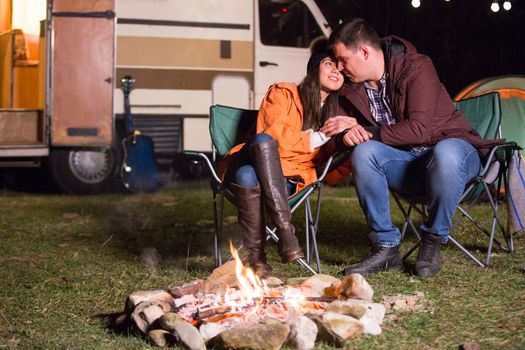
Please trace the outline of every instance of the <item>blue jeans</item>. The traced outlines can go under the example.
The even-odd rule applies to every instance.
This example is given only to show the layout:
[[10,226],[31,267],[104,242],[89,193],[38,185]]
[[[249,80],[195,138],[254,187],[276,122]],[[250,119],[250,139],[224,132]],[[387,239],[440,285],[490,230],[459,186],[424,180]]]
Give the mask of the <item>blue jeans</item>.
[[[257,187],[259,183],[256,172],[248,151],[249,145],[254,144],[271,141],[273,139],[270,135],[263,133],[259,133],[254,136],[251,141],[243,146],[239,152],[239,161],[236,162],[237,169],[234,169],[232,182],[243,187]],[[287,181],[287,186],[288,196],[294,193],[296,188],[296,184],[289,181]]]
[[400,244],[401,236],[399,229],[392,224],[389,203],[389,188],[403,195],[414,196],[425,196],[428,207],[428,220],[420,226],[423,231],[442,237],[442,244],[447,242],[452,218],[467,183],[478,175],[481,169],[481,163],[480,158],[475,148],[465,140],[452,138],[438,142],[435,146],[419,151],[407,151],[398,149],[376,141],[369,141],[356,146],[352,154],[352,166],[353,176],[360,203],[366,217],[368,226],[372,230],[371,239],[377,241],[382,247],[392,247]]

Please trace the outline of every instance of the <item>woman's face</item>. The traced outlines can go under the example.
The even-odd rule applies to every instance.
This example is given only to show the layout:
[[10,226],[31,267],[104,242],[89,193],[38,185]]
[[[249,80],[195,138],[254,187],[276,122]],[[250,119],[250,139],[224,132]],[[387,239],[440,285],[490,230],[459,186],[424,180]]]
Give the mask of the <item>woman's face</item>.
[[319,71],[319,78],[321,89],[327,92],[338,90],[342,86],[343,82],[343,77],[341,73],[337,68],[337,62],[330,57],[326,57],[320,62]]

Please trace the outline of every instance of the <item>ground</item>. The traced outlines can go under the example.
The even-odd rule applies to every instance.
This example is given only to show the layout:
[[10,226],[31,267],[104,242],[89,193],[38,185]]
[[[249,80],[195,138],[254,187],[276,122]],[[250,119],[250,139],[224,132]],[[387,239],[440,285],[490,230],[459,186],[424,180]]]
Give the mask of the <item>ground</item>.
[[[0,204],[0,348],[34,349],[79,348],[107,349],[148,349],[152,346],[144,340],[115,331],[109,326],[114,315],[123,311],[125,298],[133,291],[158,289],[206,277],[213,269],[213,227],[211,194],[207,180],[177,183],[159,193],[151,195],[114,194],[81,197],[3,192]],[[519,238],[515,242],[516,252],[510,255],[495,248],[491,268],[481,269],[451,245],[444,249],[444,269],[434,278],[420,279],[401,272],[382,273],[367,277],[375,292],[374,301],[380,301],[384,295],[424,293],[426,300],[424,308],[391,314],[381,336],[360,336],[347,347],[358,349],[427,349],[457,348],[467,342],[476,342],[484,349],[525,348],[525,239]],[[322,208],[319,241],[323,272],[339,277],[343,267],[360,259],[367,251],[366,226],[353,189],[348,187],[326,189]],[[280,265],[273,243],[269,248],[271,263],[278,278],[306,276],[307,272],[296,264]],[[455,234],[471,248],[478,247],[482,253],[484,240],[472,226],[464,225]],[[235,209],[227,205],[225,232],[236,240]],[[144,248],[155,248],[162,260],[144,258]],[[489,218],[489,208],[482,204],[476,212],[486,223]],[[401,248],[406,252],[416,241],[408,233]],[[294,220],[300,234],[305,231],[299,214]],[[401,213],[392,205],[396,225],[401,223]]]

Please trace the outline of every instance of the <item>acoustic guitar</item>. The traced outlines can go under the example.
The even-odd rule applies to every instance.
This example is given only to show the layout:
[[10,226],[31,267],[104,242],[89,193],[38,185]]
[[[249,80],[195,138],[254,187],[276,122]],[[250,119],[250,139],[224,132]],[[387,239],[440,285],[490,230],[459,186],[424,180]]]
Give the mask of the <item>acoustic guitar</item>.
[[127,75],[121,79],[121,88],[124,94],[124,103],[125,125],[127,137],[122,140],[124,155],[123,162],[120,173],[123,184],[129,190],[133,192],[155,192],[163,187],[163,183],[161,173],[154,157],[154,144],[151,137],[144,135],[138,130],[134,129],[133,125],[130,101],[129,96],[133,88],[134,79],[131,76]]

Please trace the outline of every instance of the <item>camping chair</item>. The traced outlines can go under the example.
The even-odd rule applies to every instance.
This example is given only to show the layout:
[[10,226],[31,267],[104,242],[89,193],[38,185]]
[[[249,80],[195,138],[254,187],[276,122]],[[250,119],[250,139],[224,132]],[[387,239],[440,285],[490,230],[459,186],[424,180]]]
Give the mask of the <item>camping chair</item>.
[[[235,205],[235,200],[232,194],[225,186],[217,174],[216,167],[218,160],[228,152],[233,146],[246,141],[246,136],[255,124],[257,117],[258,111],[241,109],[222,105],[215,105],[210,107],[210,133],[212,141],[212,153],[211,161],[205,153],[186,152],[186,154],[200,157],[204,159],[212,174],[211,184],[213,195],[214,227],[214,242],[215,262],[217,267],[222,264],[221,244],[223,233],[223,219],[224,197]],[[305,214],[306,260],[300,258],[298,262],[313,274],[317,273],[311,266],[312,259],[315,259],[317,272],[321,273],[321,269],[317,241],[318,227],[323,184],[323,180],[328,172],[332,167],[334,156],[331,156],[324,167],[316,182],[308,186],[300,192],[289,198],[288,203],[293,214],[301,204],[304,204]],[[276,228],[266,227],[267,238],[277,242]],[[313,212],[310,197],[317,190],[317,201],[315,212]],[[339,156],[340,161],[347,156],[343,154]]]
[[[507,226],[504,226],[498,211],[499,205],[503,199],[501,191],[502,184],[506,190],[508,186],[508,165],[514,150],[519,148],[515,142],[509,142],[492,148],[479,175],[468,184],[461,198],[458,208],[460,213],[451,226],[449,240],[469,257],[482,267],[488,267],[494,242],[503,250],[507,252],[513,251],[513,238]],[[463,112],[469,123],[483,138],[488,139],[501,138],[501,118],[499,94],[495,92],[455,102],[457,108]],[[488,237],[487,255],[484,262],[456,240],[452,235],[453,229],[458,226],[464,216]],[[411,218],[412,211],[416,211],[426,221],[427,215],[424,197],[408,197],[391,190],[393,197],[401,211],[405,220],[401,230],[402,238],[409,227],[416,236],[420,238],[418,231]],[[489,228],[482,226],[469,212],[478,202],[484,193],[487,197],[492,211],[492,216]],[[504,243],[499,242],[495,237],[496,227],[500,232]],[[407,257],[419,246],[419,243],[403,257]],[[402,203],[407,202],[407,207]],[[466,208],[461,207],[465,204]]]

